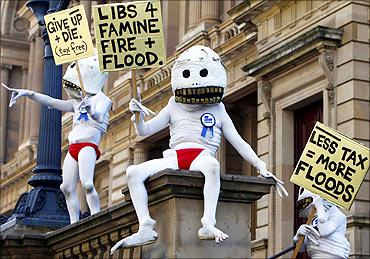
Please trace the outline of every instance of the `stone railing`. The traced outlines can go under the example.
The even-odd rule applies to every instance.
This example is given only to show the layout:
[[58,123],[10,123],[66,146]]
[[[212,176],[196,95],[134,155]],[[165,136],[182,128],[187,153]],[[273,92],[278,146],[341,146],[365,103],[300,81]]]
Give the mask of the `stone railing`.
[[200,220],[203,213],[203,189],[204,177],[198,172],[165,170],[150,178],[146,185],[149,195],[149,208],[152,216],[157,222],[156,230],[159,234],[158,241],[154,244],[135,248],[118,250],[113,256],[109,255],[110,248],[119,240],[137,231],[138,226],[135,211],[130,201],[130,196],[127,189],[123,189],[126,201],[66,227],[44,234],[28,234],[2,233],[0,243],[1,257],[28,258],[182,258],[246,258],[251,256],[250,219],[251,203],[269,192],[273,182],[262,178],[233,175],[223,175],[221,179],[221,188],[217,212],[218,226],[230,235],[229,239],[218,245],[211,241],[203,241],[198,239],[197,232],[201,225]]

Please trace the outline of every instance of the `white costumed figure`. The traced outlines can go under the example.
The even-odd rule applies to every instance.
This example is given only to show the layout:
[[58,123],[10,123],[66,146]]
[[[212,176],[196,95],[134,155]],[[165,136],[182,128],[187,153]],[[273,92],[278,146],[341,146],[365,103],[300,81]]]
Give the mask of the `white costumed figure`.
[[101,91],[109,75],[105,72],[100,72],[97,56],[91,57],[79,60],[79,64],[85,92],[87,96],[83,96],[83,92],[80,86],[75,62],[71,63],[68,67],[63,79],[63,87],[72,99],[66,100],[57,99],[33,91],[20,89],[11,89],[12,95],[9,106],[13,105],[19,97],[26,96],[39,103],[64,112],[74,112],[72,130],[69,134],[68,138],[70,145],[64,161],[62,177],[63,181],[60,187],[65,196],[71,224],[79,220],[80,206],[77,191],[77,186],[79,179],[86,194],[86,198],[91,214],[94,214],[100,211],[100,206],[99,197],[94,186],[93,182],[96,160],[101,156],[98,147],[102,134],[106,132],[109,121],[109,111],[111,107],[111,100]]
[[339,209],[336,205],[320,197],[301,187],[297,203],[298,211],[300,217],[307,218],[314,205],[317,211],[310,225],[306,224],[301,225],[293,239],[296,244],[300,236],[305,236],[304,242],[299,252],[307,251],[308,255],[313,259],[320,258],[348,258],[350,251],[350,244],[345,236],[347,222],[346,217]]
[[148,196],[143,182],[149,177],[164,169],[181,169],[201,171],[205,177],[204,192],[204,212],[201,222],[203,226],[198,232],[199,238],[220,242],[228,238],[228,235],[215,227],[216,221],[215,215],[220,188],[220,166],[218,160],[214,157],[220,144],[222,133],[244,159],[257,168],[262,176],[273,178],[276,182],[277,190],[287,195],[282,182],[267,170],[265,164],[255,153],[250,146],[240,137],[221,100],[227,84],[226,72],[219,56],[210,48],[198,45],[190,48],[178,57],[173,66],[171,83],[174,96],[170,98],[168,103],[156,116],[145,123],[144,118],[150,111],[134,98],[129,103],[131,112],[140,112],[140,119],[138,124],[135,123],[135,114],[132,119],[137,134],[141,136],[153,134],[169,126],[170,130],[170,149],[163,152],[163,158],[147,161],[137,165],[130,165],[126,171],[129,189],[133,204],[135,208],[139,223],[139,228],[138,232],[120,241],[111,249],[111,254],[120,247],[125,248],[152,243],[156,241],[158,234],[154,231],[155,221],[150,217],[148,207]]

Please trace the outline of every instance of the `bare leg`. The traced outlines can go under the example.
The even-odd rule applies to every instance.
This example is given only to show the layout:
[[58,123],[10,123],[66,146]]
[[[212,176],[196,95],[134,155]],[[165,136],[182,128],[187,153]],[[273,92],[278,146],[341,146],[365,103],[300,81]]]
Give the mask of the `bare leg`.
[[166,168],[177,169],[177,161],[172,159],[164,158],[147,161],[138,165],[132,165],[127,168],[126,173],[128,181],[128,185],[131,197],[139,222],[139,231],[136,233],[119,241],[111,250],[111,255],[119,248],[125,248],[148,244],[156,241],[158,234],[154,231],[155,221],[149,216],[148,201],[148,197],[144,182],[150,176]]
[[94,175],[96,159],[96,153],[94,148],[87,146],[80,150],[78,157],[79,173],[80,178],[82,186],[86,194],[86,198],[90,211],[91,215],[92,215],[100,211],[100,202],[98,194],[94,186]]
[[220,187],[220,168],[219,163],[217,159],[210,155],[206,155],[200,154],[193,162],[190,167],[190,170],[199,170],[204,174],[205,178],[204,191],[203,189],[204,197],[204,213],[201,222],[203,226],[198,232],[199,239],[214,239],[217,243],[222,241],[228,238],[228,235],[224,233],[215,227],[216,221],[216,211]]
[[78,181],[78,162],[73,159],[68,152],[63,163],[63,168],[62,172],[63,181],[60,187],[65,196],[71,224],[79,220],[79,211],[80,207],[79,205],[79,201],[76,189]]

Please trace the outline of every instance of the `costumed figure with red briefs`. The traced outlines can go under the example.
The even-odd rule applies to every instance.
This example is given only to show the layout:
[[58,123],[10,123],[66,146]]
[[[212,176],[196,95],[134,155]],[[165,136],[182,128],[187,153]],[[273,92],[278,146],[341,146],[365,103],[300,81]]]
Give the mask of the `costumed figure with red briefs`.
[[300,252],[306,251],[309,256],[314,259],[321,258],[339,258],[344,259],[349,257],[350,249],[350,244],[345,236],[347,223],[346,217],[339,209],[336,205],[301,187],[297,201],[297,206],[300,217],[307,218],[313,207],[316,207],[316,214],[313,219],[311,224],[305,224],[301,225],[294,236],[293,241],[297,243],[300,236],[304,236],[305,238],[300,250]]
[[64,112],[74,112],[72,130],[69,134],[68,138],[69,142],[69,150],[64,160],[62,177],[63,181],[60,187],[65,196],[71,224],[79,220],[80,210],[80,205],[77,192],[77,185],[80,180],[86,195],[86,199],[91,215],[100,211],[100,206],[99,197],[93,183],[96,160],[101,156],[98,147],[102,135],[106,132],[109,121],[109,113],[112,104],[110,99],[101,91],[109,75],[105,72],[100,72],[97,56],[78,60],[80,68],[84,91],[82,91],[79,81],[75,62],[71,63],[68,67],[63,79],[63,87],[67,92],[71,99],[67,100],[56,99],[46,95],[29,90],[21,89],[8,89],[12,92],[12,96],[9,106],[13,105],[19,97],[25,96],[39,103]]
[[[261,175],[265,177],[270,177],[275,180],[277,189],[280,195],[287,194],[282,182],[267,170],[266,165],[256,154],[250,146],[241,138],[221,101],[227,85],[226,71],[218,54],[207,47],[198,45],[190,48],[181,54],[176,60],[172,69],[171,82],[174,95],[169,99],[168,103],[155,117],[148,121],[144,121],[144,116],[149,114],[150,110],[145,107],[136,99],[131,100],[129,106],[131,111],[139,114],[132,117],[137,135],[143,136],[153,134],[169,126],[170,130],[170,138],[169,149],[163,152],[163,158],[147,161],[137,165],[132,165],[127,168],[126,172],[130,194],[138,217],[139,225],[138,232],[121,240],[111,249],[111,254],[117,249],[138,246],[155,242],[159,236],[154,229],[155,221],[150,217],[148,207],[148,196],[144,184],[146,179],[164,169],[181,169],[199,171],[205,176],[204,193],[204,213],[201,219],[202,226],[197,233],[200,239],[214,240],[218,243],[228,238],[228,235],[216,227],[216,210],[220,187],[220,166],[218,160],[214,157],[220,144],[222,133],[244,159],[256,167]],[[140,116],[138,124],[135,121],[135,116]]]

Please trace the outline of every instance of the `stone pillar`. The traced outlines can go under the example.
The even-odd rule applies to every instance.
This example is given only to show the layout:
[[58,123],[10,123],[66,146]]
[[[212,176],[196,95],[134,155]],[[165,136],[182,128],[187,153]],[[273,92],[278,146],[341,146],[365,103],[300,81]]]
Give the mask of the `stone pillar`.
[[217,0],[203,0],[201,4],[201,21],[206,23],[207,27],[206,25],[207,29],[209,26],[220,22],[219,15],[219,6],[221,2]]
[[[22,98],[19,100],[21,108],[20,109],[20,114],[19,119],[20,117],[19,128],[18,143],[21,144],[23,140],[24,135],[25,127],[26,120],[29,120],[29,118],[26,118],[26,98]],[[28,68],[26,67],[22,67],[22,88],[25,89],[27,88],[28,80]]]
[[[32,83],[32,90],[38,92],[42,92],[43,80],[43,60],[44,50],[41,36],[38,33],[35,39],[34,53],[35,53],[34,59]],[[30,140],[36,140],[39,134],[40,112],[40,104],[32,100],[30,108],[31,116],[32,119],[30,123]]]
[[[0,90],[1,98],[1,114],[0,121],[1,119],[0,132],[1,139],[0,154],[0,164],[4,164],[6,161],[6,150],[7,128],[7,121],[8,105],[9,101],[8,98],[9,94],[7,89],[6,91],[2,86]],[[13,69],[11,65],[2,64],[1,67],[1,81],[7,85],[9,85],[10,70]]]
[[189,29],[193,29],[194,28],[198,25],[200,21],[201,15],[202,2],[198,0],[193,0],[189,2],[189,8],[188,12],[189,18]]
[[[243,117],[243,138],[256,152],[257,148],[257,142],[256,144],[257,136],[257,107],[252,106],[248,106],[240,112]],[[251,176],[255,176],[256,174],[256,169],[249,163],[244,160],[243,159],[242,168],[242,174],[244,175]]]
[[135,164],[139,164],[148,160],[148,150],[150,146],[148,143],[140,142],[139,142],[135,144],[133,155],[134,155],[133,163]]
[[[29,62],[28,67],[28,74],[27,83],[28,84],[23,87],[26,89],[32,90],[32,84],[33,72],[35,53],[35,42],[34,37],[31,37],[30,40]],[[28,98],[26,98],[24,102],[25,102],[24,107],[25,105],[25,118],[23,134],[22,138],[22,142],[26,142],[29,138],[30,132],[30,121],[32,121],[28,118],[31,118],[31,102],[33,101]]]

